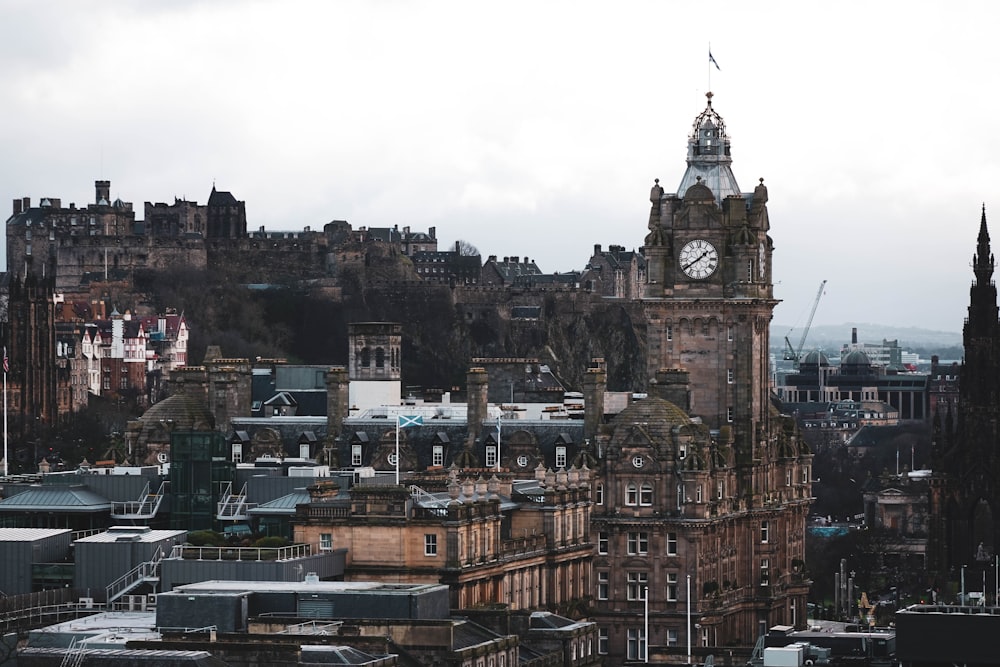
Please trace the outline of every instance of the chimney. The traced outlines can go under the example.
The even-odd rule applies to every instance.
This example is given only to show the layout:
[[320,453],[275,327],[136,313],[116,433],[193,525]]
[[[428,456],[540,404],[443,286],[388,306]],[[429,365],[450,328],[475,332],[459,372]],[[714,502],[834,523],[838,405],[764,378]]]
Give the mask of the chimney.
[[30,197],[23,197],[22,200],[22,209],[25,213],[26,212],[30,209],[31,205],[31,201]]
[[858,343],[857,332],[857,328],[853,326],[852,331],[852,344],[855,345]]
[[19,215],[22,211],[22,199],[13,199],[13,215]]
[[607,374],[601,367],[587,369],[584,378],[584,439],[594,439],[603,421],[604,411],[604,396],[606,389]]
[[594,255],[599,255],[601,252],[601,244],[594,244]]
[[478,437],[487,416],[488,400],[488,373],[483,367],[473,367],[467,373],[467,444],[472,445]]
[[435,240],[436,240],[436,227],[429,227],[429,229],[428,233],[431,238]]
[[349,381],[347,369],[343,365],[329,368],[326,374],[325,380],[327,391],[327,433],[329,438],[338,437],[342,432],[344,419],[349,415]]

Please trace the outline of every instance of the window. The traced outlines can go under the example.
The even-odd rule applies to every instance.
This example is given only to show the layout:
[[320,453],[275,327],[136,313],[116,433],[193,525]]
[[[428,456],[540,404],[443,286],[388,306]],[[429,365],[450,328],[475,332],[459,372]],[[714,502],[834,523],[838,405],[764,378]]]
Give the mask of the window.
[[557,469],[566,467],[567,459],[567,448],[564,446],[559,446],[555,448],[555,465]]
[[598,654],[604,655],[608,653],[609,632],[609,628],[598,628]]
[[721,500],[724,496],[724,492],[725,490],[723,481],[717,481],[717,499]]
[[639,504],[642,506],[651,506],[653,503],[653,488],[651,483],[645,483],[640,486],[639,497]]
[[703,503],[703,488],[701,484],[698,484],[696,488],[696,503]]
[[769,558],[762,558],[760,562],[760,586],[769,586]]
[[687,445],[686,443],[680,443],[678,449],[678,458],[683,461],[686,457]]
[[673,329],[672,325],[667,325],[666,330],[666,340],[668,341],[672,341],[673,339]]
[[727,407],[727,422],[733,422],[734,416],[734,411],[733,407],[729,406],[731,407]]
[[233,443],[231,447],[232,453],[232,462],[238,463],[242,462],[242,443]]
[[598,600],[607,600],[609,595],[609,587],[610,573],[606,571],[599,571],[597,574],[597,591],[596,595]]
[[727,369],[727,383],[729,384],[733,384],[734,380],[734,373],[733,369],[729,368],[731,369]]
[[648,532],[629,532],[627,540],[628,552],[629,555],[644,555],[648,553]]
[[625,505],[630,506],[634,506],[638,505],[638,489],[635,483],[630,483],[626,486],[625,495]]
[[645,660],[646,643],[643,628],[629,628],[627,631],[627,658],[631,660]]
[[497,448],[494,446],[487,446],[486,451],[486,468],[492,468],[496,467],[497,461]]
[[678,646],[678,630],[675,628],[667,628],[667,646]]
[[598,554],[605,555],[609,553],[609,533],[605,531],[600,531],[598,534]]
[[809,470],[808,466],[807,466],[802,469],[802,483],[804,484],[809,482]]
[[433,446],[432,453],[432,465],[437,466],[442,466],[444,462],[444,449],[442,445]]
[[437,556],[437,534],[425,534],[424,545],[424,550],[425,556]]
[[768,543],[769,533],[769,521],[762,521],[760,525],[760,533],[761,543]]
[[331,533],[320,533],[320,551],[329,551],[333,549],[333,542]]
[[792,484],[792,471],[790,470],[786,470],[785,477],[785,482],[786,486],[791,486]]
[[387,462],[389,466],[395,467],[398,461],[398,457],[395,452],[388,454],[387,458]]
[[727,340],[731,342],[732,341],[734,340],[734,327],[733,325],[729,325],[727,329]]
[[604,505],[604,487],[603,483],[598,483],[595,487],[595,505]]
[[673,556],[677,556],[678,537],[676,532],[667,532],[667,555]]
[[629,572],[627,575],[627,599],[632,601],[644,599],[643,595],[648,583],[648,573],[644,572]]
[[678,574],[675,572],[668,572],[666,575],[666,599],[670,602],[676,602],[678,598]]
[[351,452],[351,466],[362,466],[362,445],[352,445]]
[[375,353],[375,366],[378,368],[383,368],[385,365],[385,352],[383,348],[376,348]]

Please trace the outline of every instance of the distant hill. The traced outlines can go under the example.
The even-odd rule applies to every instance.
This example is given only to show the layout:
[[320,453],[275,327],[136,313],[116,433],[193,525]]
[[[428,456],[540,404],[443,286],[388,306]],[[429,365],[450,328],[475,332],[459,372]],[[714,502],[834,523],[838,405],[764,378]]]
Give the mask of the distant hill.
[[[901,348],[939,348],[962,347],[962,332],[943,331],[911,327],[897,327],[868,323],[847,323],[838,325],[813,325],[809,332],[805,347],[810,349],[818,347],[828,350],[839,350],[841,346],[851,342],[852,329],[857,328],[859,343],[879,343],[883,340],[897,340]],[[802,332],[801,328],[792,329],[789,325],[774,323],[771,327],[771,345],[776,348],[782,345],[786,335],[793,345],[798,345]]]

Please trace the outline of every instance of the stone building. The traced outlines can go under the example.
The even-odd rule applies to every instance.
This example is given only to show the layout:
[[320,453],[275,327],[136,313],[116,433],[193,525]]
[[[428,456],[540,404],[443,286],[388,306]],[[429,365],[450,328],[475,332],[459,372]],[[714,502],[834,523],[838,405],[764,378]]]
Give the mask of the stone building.
[[342,498],[335,483],[311,488],[311,503],[298,506],[293,524],[296,542],[328,548],[347,548],[346,580],[409,583],[441,583],[449,585],[451,609],[463,609],[493,605],[511,610],[558,609],[580,611],[588,594],[592,548],[590,537],[590,471],[574,468],[554,471],[539,465],[533,478],[521,479],[508,472],[472,468],[430,471],[407,476],[409,487],[356,485]]
[[928,556],[928,569],[943,573],[967,566],[982,568],[993,562],[1000,540],[1000,465],[996,455],[1000,440],[1000,405],[997,400],[1000,390],[1000,321],[998,317],[997,290],[993,280],[995,265],[984,206],[981,217],[976,247],[972,257],[974,279],[970,291],[970,302],[963,332],[965,356],[958,373],[961,379],[957,406],[947,401],[933,417],[932,468],[934,473],[930,480],[930,510]]
[[596,292],[606,297],[631,300],[641,298],[646,282],[646,260],[642,253],[627,250],[621,245],[610,245],[607,250],[602,250],[601,244],[596,244],[592,255],[580,279],[581,284],[588,285]]

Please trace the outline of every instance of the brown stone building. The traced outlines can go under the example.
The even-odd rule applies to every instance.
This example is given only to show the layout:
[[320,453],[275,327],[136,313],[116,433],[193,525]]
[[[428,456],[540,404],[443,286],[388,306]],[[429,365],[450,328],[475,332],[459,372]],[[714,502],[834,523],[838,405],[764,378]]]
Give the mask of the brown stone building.
[[429,472],[408,477],[409,487],[355,485],[346,497],[340,497],[332,486],[311,489],[312,503],[298,507],[294,521],[296,542],[320,545],[321,549],[347,548],[345,580],[408,583],[443,583],[449,586],[453,610],[493,605],[512,610],[548,609],[581,610],[588,592],[592,549],[590,538],[590,471],[573,469],[556,472],[539,467],[534,479],[515,479],[510,473],[476,469]]

